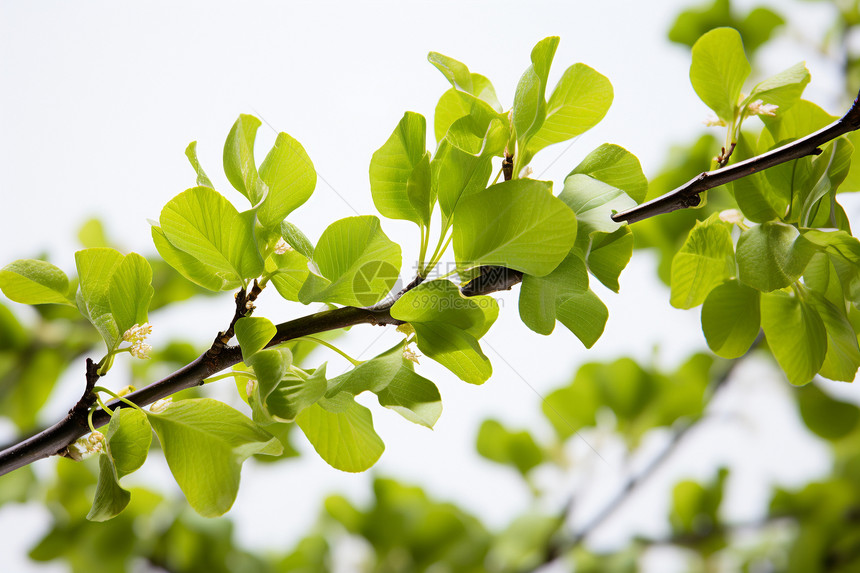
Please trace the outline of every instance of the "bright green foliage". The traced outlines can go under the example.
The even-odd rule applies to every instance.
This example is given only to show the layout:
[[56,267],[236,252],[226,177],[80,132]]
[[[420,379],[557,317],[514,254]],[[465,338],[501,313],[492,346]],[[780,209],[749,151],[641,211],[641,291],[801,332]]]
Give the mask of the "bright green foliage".
[[492,374],[492,366],[477,342],[489,329],[498,316],[498,305],[495,300],[488,296],[465,298],[451,281],[439,280],[421,284],[404,294],[391,308],[391,315],[396,319],[409,322],[416,331],[418,348],[426,355],[440,363],[465,381],[474,384],[484,383]]
[[827,335],[823,321],[813,306],[801,296],[780,291],[762,294],[761,303],[761,323],[770,349],[792,384],[801,385],[808,383],[821,367],[824,361],[827,349]]
[[554,329],[557,318],[580,339],[586,347],[590,348],[601,335],[608,317],[608,312],[605,306],[589,288],[587,270],[581,256],[575,252],[571,252],[553,272],[544,277],[524,276],[519,299],[519,307],[520,317],[527,326],[539,334],[550,335]]
[[359,404],[351,396],[335,402],[316,403],[304,409],[296,418],[296,422],[319,455],[332,466],[345,472],[359,472],[367,470],[377,461],[384,451],[384,444],[374,429],[370,410]]
[[104,521],[112,518],[124,510],[130,500],[131,494],[120,486],[119,480],[142,466],[147,456],[152,437],[152,429],[145,414],[141,411],[133,408],[123,408],[115,410],[105,434],[104,452],[99,455],[99,479],[92,508],[86,518],[92,521]]
[[299,300],[306,304],[316,301],[358,306],[369,306],[375,304],[391,291],[399,275],[401,260],[401,248],[384,234],[378,218],[370,216],[344,218],[333,223],[324,231],[315,248],[313,260],[320,274],[311,276],[299,292]]
[[77,297],[78,309],[98,330],[104,339],[109,350],[114,349],[119,343],[124,332],[136,324],[146,323],[149,304],[154,291],[151,285],[152,271],[148,262],[135,252],[125,256],[110,248],[92,248],[79,251],[75,255],[80,284],[80,290]]
[[370,185],[374,203],[381,214],[387,218],[410,220],[421,226],[428,226],[435,198],[431,193],[429,161],[430,155],[426,148],[426,122],[424,117],[417,113],[406,112],[390,137],[382,147],[373,154],[370,165]]
[[167,203],[160,216],[161,229],[170,244],[211,268],[218,275],[230,283],[259,276],[263,270],[263,262],[257,249],[253,229],[253,221],[239,213],[229,201],[217,192],[207,187],[195,187],[182,193]]
[[795,227],[775,221],[764,223],[744,231],[738,240],[736,257],[740,282],[763,292],[768,292],[789,286],[801,276],[807,264],[817,249],[815,245],[803,237]]
[[235,334],[242,352],[243,360],[247,363],[250,358],[263,349],[277,332],[276,326],[268,319],[261,317],[242,317],[235,324]]
[[11,300],[25,304],[43,304],[54,303],[74,306],[73,293],[69,293],[70,287],[68,278],[62,270],[45,261],[29,259],[22,259],[9,264],[0,269],[0,290]]
[[274,253],[267,258],[265,270],[272,283],[281,296],[287,300],[299,302],[299,293],[310,275],[309,264],[309,259],[295,249],[281,255]]
[[[676,534],[693,536],[711,533],[720,521],[719,512],[728,473],[727,469],[721,468],[718,472],[715,480],[704,485],[693,481],[682,481],[675,485],[672,495],[672,506],[669,518],[673,530]],[[701,551],[708,554],[721,548],[726,544],[718,534],[710,539],[706,538],[707,544],[702,546]]]
[[232,290],[240,287],[242,283],[240,279],[231,273],[225,277],[223,273],[219,273],[212,267],[203,263],[193,256],[172,245],[160,227],[153,225],[150,230],[155,246],[161,258],[184,277],[195,284],[211,291]]
[[718,215],[714,214],[705,221],[696,223],[683,246],[675,256],[672,264],[671,295],[671,304],[678,308],[688,309],[702,304],[710,291],[724,281],[735,275],[735,265],[733,247],[730,231],[731,225],[720,220]]
[[495,462],[512,466],[524,475],[544,461],[544,453],[527,431],[514,432],[509,430],[496,420],[485,420],[481,426],[477,438],[477,450],[480,455]]
[[546,146],[568,140],[589,130],[602,120],[613,102],[613,87],[607,78],[584,64],[574,64],[565,71],[552,93],[546,107],[546,117],[540,128],[529,141],[527,152],[532,155]]
[[624,191],[585,174],[573,173],[566,178],[563,190],[559,197],[576,215],[578,224],[581,228],[579,234],[582,242],[586,242],[593,232],[608,233],[613,233],[623,225],[615,222],[609,217],[615,212],[635,206],[635,203]]
[[643,172],[638,158],[627,150],[617,145],[605,143],[598,147],[591,152],[571,171],[570,175],[577,174],[585,175],[618,189],[622,190],[637,203],[644,202],[648,189],[648,182]]
[[309,260],[313,258],[314,247],[312,243],[302,231],[295,225],[286,220],[281,223],[281,235],[287,244],[300,254]]
[[714,111],[719,118],[732,125],[736,118],[736,111],[743,85],[752,70],[744,52],[743,43],[739,33],[731,28],[718,28],[703,35],[692,48],[692,64],[690,70],[690,79],[694,89],[704,103]]
[[817,311],[823,322],[827,333],[827,349],[825,359],[819,372],[823,376],[832,380],[852,382],[860,365],[860,348],[858,348],[858,338],[844,311],[844,307],[840,309],[821,294],[816,292],[809,292],[811,305]]
[[258,128],[261,124],[260,120],[253,116],[242,114],[233,125],[226,140],[223,153],[223,163],[225,174],[232,185],[250,201],[252,205],[256,205],[264,198],[266,194],[258,173],[254,156],[254,144]]
[[560,524],[558,517],[529,513],[516,519],[494,540],[487,558],[488,565],[494,570],[506,572],[532,571],[543,562],[545,549],[548,545],[553,534],[557,532]]
[[[516,134],[518,157],[514,172],[518,172],[517,167],[525,166],[528,162],[527,151],[529,142],[540,130],[547,116],[547,104],[545,98],[549,70],[559,42],[559,37],[548,37],[538,43],[533,49],[531,55],[531,63],[520,79],[515,94],[512,112],[512,123]],[[559,94],[563,101],[564,91]]]
[[396,411],[410,421],[432,428],[442,412],[441,396],[435,384],[414,372],[414,364],[404,356],[405,343],[400,343],[376,357],[329,381],[325,397],[336,400],[339,394],[344,392],[354,397],[364,391],[370,391],[377,395],[380,405]]
[[720,357],[731,359],[740,357],[746,353],[758,335],[761,323],[760,308],[760,294],[755,290],[739,283],[736,279],[731,279],[712,289],[707,296],[702,307],[701,323],[704,334],[711,350]]
[[750,103],[760,100],[764,103],[777,105],[779,112],[783,113],[800,100],[802,94],[811,77],[809,72],[804,63],[800,62],[781,72],[756,84],[750,93],[741,105],[745,109]]
[[158,437],[166,459],[173,475],[192,507],[201,515],[211,517],[221,515],[230,509],[237,495],[241,465],[246,458],[254,454],[279,455],[283,449],[279,441],[249,419],[234,409],[218,401],[204,398],[173,402],[157,413],[148,412],[147,416]]
[[259,177],[264,184],[267,192],[256,211],[258,221],[267,229],[277,229],[287,215],[307,201],[315,190],[317,175],[310,158],[300,143],[284,132],[278,134],[273,147],[260,166]]
[[[185,151],[186,156],[197,174],[197,178],[196,182],[197,186],[202,186],[214,188],[214,186],[206,174],[198,160],[196,148],[197,146],[197,141],[192,141],[187,147]],[[105,245],[97,245],[101,247]]]
[[458,207],[454,225],[453,242],[458,265],[463,270],[482,265],[500,265],[537,276],[543,276],[551,272],[564,258],[572,247],[576,234],[576,217],[560,200],[551,194],[551,183],[525,179],[503,182],[464,198]]

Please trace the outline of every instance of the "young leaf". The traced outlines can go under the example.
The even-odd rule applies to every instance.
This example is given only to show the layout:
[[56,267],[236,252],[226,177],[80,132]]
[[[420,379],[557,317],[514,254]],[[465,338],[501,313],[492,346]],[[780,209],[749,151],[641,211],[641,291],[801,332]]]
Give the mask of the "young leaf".
[[551,183],[527,179],[503,182],[464,198],[459,203],[454,220],[453,243],[458,267],[464,270],[483,265],[500,265],[537,276],[543,276],[551,272],[566,256],[575,241],[577,219],[564,203],[551,194]]
[[277,332],[277,328],[269,319],[262,317],[242,317],[235,324],[235,334],[242,353],[243,361],[247,364],[249,359],[264,348],[274,336]]
[[692,48],[692,62],[690,70],[690,78],[694,89],[704,103],[714,111],[718,117],[730,125],[734,123],[736,109],[739,103],[739,98],[744,82],[751,72],[751,67],[745,55],[742,41],[738,32],[731,28],[717,28],[702,36]]
[[701,318],[702,328],[709,347],[716,355],[729,359],[739,358],[744,355],[753,343],[759,332],[761,321],[759,303],[760,295],[758,291],[739,283],[735,278],[712,289],[703,303]]
[[758,83],[741,105],[745,107],[750,103],[759,100],[766,104],[778,105],[777,113],[782,113],[798,102],[806,86],[810,81],[810,74],[806,67],[805,63],[801,62],[769,78]]
[[855,379],[860,363],[860,350],[856,333],[844,312],[818,292],[810,292],[810,302],[821,318],[826,328],[827,336],[827,349],[825,359],[819,373],[827,379],[851,382]]
[[223,154],[223,164],[225,173],[232,186],[250,200],[252,205],[257,205],[264,196],[264,193],[257,170],[254,155],[254,146],[257,130],[261,124],[260,120],[251,115],[241,114],[232,127],[225,142]]
[[801,276],[807,264],[817,249],[816,245],[803,237],[794,226],[775,221],[770,221],[744,231],[738,240],[736,254],[739,278],[742,283],[764,292],[768,292],[788,286]]
[[430,195],[429,160],[426,150],[426,121],[422,115],[411,112],[406,112],[396,128],[384,145],[373,154],[370,165],[370,186],[375,206],[383,216],[411,221],[419,225],[429,225],[429,214],[435,201]]
[[306,304],[314,301],[335,303],[354,306],[369,306],[375,304],[391,291],[399,275],[401,260],[401,248],[388,238],[382,230],[378,218],[371,216],[343,218],[331,224],[323,233],[315,249],[313,259],[321,274],[320,280],[306,282],[299,293],[300,300]]
[[481,425],[477,438],[477,451],[481,456],[497,463],[510,465],[515,468],[524,476],[532,469],[544,461],[544,453],[527,431],[512,432],[495,420],[485,420]]
[[196,185],[199,186],[204,186],[214,188],[214,186],[206,174],[199,162],[196,151],[197,141],[193,141],[186,147],[185,154],[197,174]]
[[257,210],[257,218],[265,229],[277,229],[287,215],[306,202],[314,191],[317,180],[317,174],[307,153],[299,142],[284,132],[278,134],[274,146],[260,166],[259,177],[269,190]]
[[481,350],[478,341],[488,330],[498,315],[498,305],[492,297],[484,296],[466,298],[461,295],[458,288],[449,281],[439,280],[421,284],[404,294],[391,308],[392,317],[409,322],[416,331],[418,348],[426,355],[440,363],[468,383],[479,384],[487,380],[493,371],[490,362]]
[[145,462],[151,442],[152,430],[145,414],[137,409],[117,408],[105,433],[104,451],[99,457],[100,472],[93,505],[86,518],[91,521],[105,521],[117,515],[127,506],[130,499],[130,493],[121,487],[119,479],[137,470]]
[[287,300],[298,302],[301,289],[310,274],[308,258],[294,249],[282,255],[274,254],[267,259],[265,270],[276,290]]
[[281,224],[281,234],[287,244],[306,258],[312,261],[314,248],[312,243],[302,231],[296,225],[284,220]]
[[704,221],[697,221],[682,247],[675,256],[672,262],[671,285],[671,304],[677,308],[689,309],[702,304],[710,291],[714,288],[735,275],[735,265],[733,247],[729,224],[720,220],[718,214],[714,214]]
[[119,333],[123,333],[136,324],[141,325],[148,322],[148,313],[149,305],[154,293],[152,285],[152,270],[148,261],[136,253],[131,253],[125,256],[112,275],[109,284],[109,298],[111,313],[117,325]]
[[565,178],[564,188],[559,197],[576,215],[579,228],[578,232],[580,237],[587,239],[596,232],[612,233],[621,228],[622,224],[614,222],[611,218],[612,213],[632,207],[636,204],[624,191],[587,175],[574,173]]
[[818,312],[814,308],[797,296],[792,296],[782,290],[761,295],[761,314],[762,326],[770,349],[791,383],[795,385],[803,385],[809,382],[822,366],[827,350],[827,333],[823,322]]
[[228,282],[257,277],[263,272],[263,262],[257,249],[251,219],[242,216],[228,200],[212,189],[205,187],[195,187],[178,195],[165,205],[160,216],[161,229],[169,242],[175,247],[190,255],[205,265],[213,268]]
[[374,429],[370,410],[350,399],[346,402],[346,406],[335,411],[329,410],[318,404],[314,404],[302,411],[296,418],[296,422],[320,456],[334,468],[348,472],[359,472],[367,470],[377,461],[384,451],[384,444]]
[[197,512],[206,517],[215,517],[223,514],[230,509],[237,495],[242,461],[254,454],[280,455],[282,448],[281,443],[248,418],[227,405],[212,399],[202,398],[174,402],[158,413],[147,412],[147,416],[158,437],[170,469],[190,504]]
[[285,370],[277,384],[269,390],[258,372],[258,378],[260,382],[260,399],[273,419],[280,422],[291,422],[295,420],[299,413],[322,398],[326,392],[327,387],[326,372],[326,364],[324,363],[307,378]]
[[587,175],[592,178],[623,191],[636,202],[640,203],[645,199],[648,189],[648,182],[642,170],[641,165],[637,157],[624,148],[614,144],[607,143],[600,146],[588,154],[569,175],[578,174]]
[[546,109],[546,117],[541,127],[528,142],[528,153],[532,155],[546,146],[568,140],[589,130],[602,120],[613,102],[613,88],[608,79],[588,66],[578,63],[568,68],[562,76],[549,99]]
[[550,335],[554,329],[557,318],[579,338],[586,347],[590,348],[597,340],[603,332],[608,315],[606,307],[588,287],[588,279],[585,263],[577,253],[573,252],[551,273],[544,277],[524,276],[519,301],[519,310],[522,321],[531,329],[539,334]]
[[123,255],[114,249],[104,248],[93,248],[79,251],[75,253],[76,265],[80,283],[80,290],[78,296],[78,308],[101,333],[109,349],[113,349],[123,332],[120,332],[111,311],[110,298],[111,278],[124,259]]
[[401,342],[378,356],[331,380],[326,395],[330,399],[342,392],[355,396],[365,391],[370,391],[377,395],[380,405],[393,409],[410,421],[432,428],[442,411],[441,397],[437,388],[432,382],[415,373],[413,369],[413,363],[405,358],[403,354],[405,344]]
[[25,304],[46,304],[53,303],[74,306],[74,302],[69,297],[70,286],[68,278],[62,270],[45,261],[29,259],[22,259],[13,262],[0,269],[0,290],[11,300]]
[[531,64],[520,78],[515,94],[512,112],[512,121],[516,132],[518,151],[524,154],[531,139],[541,128],[546,117],[547,109],[545,95],[549,70],[559,42],[559,37],[549,37],[537,43],[531,53]]
[[630,261],[633,249],[633,234],[628,226],[624,226],[612,233],[606,233],[596,232],[591,234],[591,243],[585,258],[589,272],[605,286],[616,293],[620,290],[619,280],[620,274]]
[[214,291],[231,290],[241,287],[242,282],[234,275],[229,279],[225,278],[217,269],[203,263],[193,256],[177,248],[171,244],[160,227],[153,224],[151,228],[151,233],[154,244],[159,254],[167,263],[188,280],[208,290]]

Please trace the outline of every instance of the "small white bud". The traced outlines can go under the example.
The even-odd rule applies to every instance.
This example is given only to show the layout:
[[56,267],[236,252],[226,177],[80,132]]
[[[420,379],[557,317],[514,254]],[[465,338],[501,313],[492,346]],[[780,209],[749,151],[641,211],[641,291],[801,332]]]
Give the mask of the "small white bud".
[[135,324],[123,334],[123,340],[127,342],[132,342],[132,343],[144,340],[152,331],[152,327],[149,323],[145,323],[142,325]]
[[152,345],[145,344],[141,341],[135,341],[129,349],[130,354],[136,358],[141,359],[148,359],[150,358],[149,354],[152,350]]
[[711,127],[722,127],[726,126],[725,121],[715,116],[711,115],[706,118],[702,123],[706,126]]
[[778,109],[778,105],[774,104],[764,104],[762,100],[756,100],[748,105],[746,111],[746,116],[761,115],[765,115],[773,117],[776,115],[776,110]]
[[521,171],[519,175],[520,178],[526,178],[533,174],[533,169],[529,166],[525,166]]
[[168,407],[172,401],[172,397],[168,397],[159,400],[154,403],[150,406],[150,412],[155,414],[160,413]]
[[253,395],[255,388],[256,382],[252,379],[248,379],[245,390],[247,398],[248,397],[249,398]]
[[744,220],[742,213],[736,209],[728,209],[720,212],[719,217],[722,221],[733,224],[742,224]]
[[416,364],[419,364],[419,355],[408,347],[405,347],[402,352],[403,358]]
[[282,255],[292,250],[290,246],[286,242],[283,238],[280,238],[274,248],[275,254]]

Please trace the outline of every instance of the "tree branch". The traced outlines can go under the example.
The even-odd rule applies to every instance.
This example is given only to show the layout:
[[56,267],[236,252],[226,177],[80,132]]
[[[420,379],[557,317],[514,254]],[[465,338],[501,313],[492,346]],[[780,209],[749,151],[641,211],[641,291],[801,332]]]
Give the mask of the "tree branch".
[[826,127],[805,137],[763,154],[714,171],[704,172],[681,186],[657,198],[622,212],[612,215],[613,221],[632,223],[677,210],[697,206],[701,203],[700,193],[789,161],[821,153],[821,146],[847,133],[860,129],[860,93],[851,108],[843,117]]

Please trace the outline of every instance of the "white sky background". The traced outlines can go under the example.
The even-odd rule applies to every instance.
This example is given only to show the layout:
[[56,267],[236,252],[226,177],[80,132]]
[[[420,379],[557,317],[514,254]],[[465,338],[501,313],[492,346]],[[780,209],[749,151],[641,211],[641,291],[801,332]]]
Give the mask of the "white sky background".
[[[153,253],[148,222],[170,198],[194,184],[194,174],[183,153],[188,141],[197,140],[200,160],[217,187],[242,210],[244,198],[227,184],[221,168],[222,143],[238,113],[253,113],[302,142],[320,175],[314,197],[290,217],[314,240],[335,218],[374,213],[367,176],[370,155],[386,140],[406,109],[428,117],[428,147],[433,150],[432,117],[436,101],[449,85],[425,57],[431,49],[455,57],[491,79],[503,104],[508,106],[533,44],[549,34],[562,36],[549,85],[572,63],[584,62],[610,78],[615,90],[614,104],[604,121],[569,148],[563,143],[539,154],[532,166],[560,190],[564,176],[592,149],[603,142],[618,143],[638,155],[649,178],[659,170],[670,143],[684,143],[702,131],[701,120],[709,113],[688,84],[689,50],[665,41],[666,30],[684,3],[672,0],[580,2],[379,2],[351,4],[250,2],[147,3],[133,8],[113,2],[0,2],[0,263],[48,252],[55,263],[72,273],[76,230],[90,215],[104,218],[110,235],[126,250]],[[530,497],[517,476],[475,457],[474,440],[479,423],[489,416],[548,436],[548,427],[539,414],[540,397],[566,381],[577,364],[627,355],[672,366],[693,350],[705,348],[696,312],[672,310],[648,254],[638,253],[621,278],[621,295],[593,286],[611,309],[606,333],[590,352],[561,325],[551,337],[536,336],[519,322],[515,292],[501,296],[502,316],[482,343],[494,366],[494,377],[482,387],[471,387],[426,359],[419,370],[440,385],[445,411],[434,432],[415,426],[389,411],[373,406],[376,429],[386,443],[386,452],[372,472],[352,476],[327,467],[297,432],[295,441],[307,455],[272,469],[246,464],[239,496],[232,512],[240,541],[254,547],[288,547],[316,519],[324,493],[338,491],[366,500],[372,475],[392,476],[423,485],[434,497],[454,501],[498,528],[526,508]],[[726,503],[736,516],[753,518],[764,506],[769,479],[792,485],[827,470],[828,456],[819,444],[799,437],[793,410],[785,406],[787,385],[764,364],[750,364],[746,375],[721,400],[721,411],[747,413],[707,424],[624,513],[593,538],[604,548],[634,532],[660,534],[671,481],[683,476],[709,480],[718,462],[736,466]],[[152,315],[156,344],[178,334],[199,341],[201,351],[232,314],[229,294]],[[835,65],[809,47],[783,40],[765,50],[760,61],[770,74],[805,58],[814,78],[806,96],[838,115],[840,85]],[[600,484],[584,502],[579,522],[617,488],[625,474],[617,446],[589,433],[605,464],[581,442],[571,446],[581,463],[592,465]],[[0,510],[0,530],[18,571],[45,569],[24,562],[25,549],[45,531],[44,511],[34,507]],[[819,39],[831,17],[829,7],[799,2],[769,2],[802,26],[800,36]],[[391,345],[398,336],[375,327],[360,327],[344,340],[345,349],[366,359]],[[404,247],[404,275],[411,278],[419,238],[413,223],[383,220],[385,232]],[[272,291],[262,297],[257,314],[279,322],[312,310],[284,302]],[[78,396],[81,376],[67,375],[49,405],[47,423],[60,416]],[[147,463],[141,482],[175,487],[157,453]],[[260,162],[276,136],[264,123],[257,138],[257,157]],[[347,365],[330,354],[317,353],[335,374]],[[658,451],[665,436],[653,436],[651,452]],[[124,385],[121,369],[111,374],[117,387]]]

